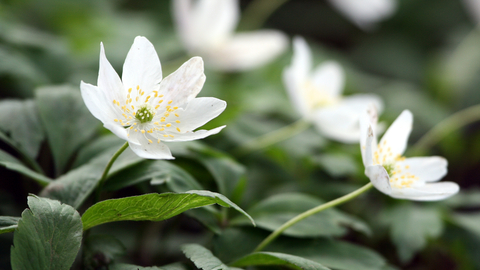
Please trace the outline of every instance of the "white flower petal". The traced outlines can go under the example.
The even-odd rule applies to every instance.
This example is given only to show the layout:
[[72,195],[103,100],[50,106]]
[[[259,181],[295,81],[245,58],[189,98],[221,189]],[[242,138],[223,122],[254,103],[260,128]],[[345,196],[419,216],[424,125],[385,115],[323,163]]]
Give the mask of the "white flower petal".
[[136,91],[137,86],[147,94],[154,90],[158,90],[159,84],[162,79],[162,73],[160,61],[153,45],[144,37],[138,35],[135,39],[133,44],[127,55],[126,59],[123,66],[123,70],[122,79],[124,87],[124,96],[127,96],[129,87],[135,91],[132,91],[133,99],[137,96],[133,95]]
[[112,106],[113,102],[112,103],[107,101],[105,96],[105,92],[97,87],[90,84],[84,83],[82,80],[81,85],[81,94],[84,101],[87,107],[92,114],[103,123],[105,128],[109,129],[111,131],[116,135],[122,139],[127,140],[127,133],[125,129],[120,125],[113,120],[117,118],[114,106]]
[[451,182],[440,182],[438,183],[427,183],[424,185],[408,188],[394,189],[390,196],[401,199],[405,199],[421,201],[431,201],[442,200],[447,198],[455,194],[460,190],[458,184]]
[[376,188],[383,193],[389,195],[391,195],[392,191],[392,187],[390,185],[389,178],[388,174],[383,166],[379,165],[376,165],[372,166],[367,166],[365,170],[365,173],[375,187]]
[[107,59],[105,53],[103,43],[101,43],[100,55],[99,72],[97,83],[98,88],[104,93],[107,100],[107,104],[113,104],[113,100],[119,101],[121,103],[125,102],[125,97],[123,94],[123,84],[118,75]]
[[361,1],[355,0],[330,0],[331,4],[335,6],[342,13],[361,28],[365,30],[369,30],[373,27],[375,23],[388,17],[392,15],[396,9],[397,4],[395,0],[365,0]]
[[313,85],[319,90],[324,92],[333,97],[337,97],[340,96],[343,90],[345,81],[345,76],[344,71],[340,64],[334,61],[326,61],[320,65],[313,71],[312,78]]
[[360,123],[360,141],[361,151],[365,167],[367,164],[365,158],[365,152],[367,145],[367,140],[370,134],[373,133],[373,137],[371,141],[370,146],[372,153],[376,150],[377,142],[376,134],[376,129],[378,118],[378,113],[376,107],[371,103],[366,110],[360,114],[359,125]]
[[448,163],[446,159],[442,157],[436,156],[430,157],[416,157],[408,158],[404,160],[396,163],[400,168],[403,174],[411,174],[419,178],[419,181],[433,182],[439,180],[445,176],[447,172],[447,167]]
[[195,2],[192,0],[173,0],[174,13],[177,24],[178,30],[183,41],[188,50],[192,52],[199,52],[211,49],[218,46],[224,42],[230,37],[237,25],[239,18],[239,8],[238,1],[234,0],[199,0]]
[[184,111],[179,110],[179,115],[178,120],[181,122],[175,125],[181,129],[181,130],[190,131],[202,126],[206,123],[215,118],[226,109],[226,102],[222,100],[216,98],[210,97],[194,98],[189,102]]
[[275,58],[286,49],[288,41],[286,36],[282,32],[271,30],[263,30],[261,31],[248,32],[234,35],[219,47],[212,50],[209,54],[205,56],[207,64],[216,69],[227,71],[242,71],[255,68],[265,64]]
[[413,114],[408,110],[404,110],[397,118],[387,130],[382,138],[379,143],[381,145],[391,149],[392,156],[390,157],[393,159],[398,155],[402,155],[406,148],[409,136],[411,132],[413,120]]
[[[174,159],[169,148],[165,144],[161,142],[157,142],[157,139],[153,138],[148,133],[143,134],[139,132],[130,132],[129,145],[132,151],[142,158],[151,159]],[[140,142],[138,144],[132,143],[130,139]],[[152,142],[147,141],[150,139]]]
[[86,106],[93,115],[93,116],[104,123],[109,121],[113,122],[116,117],[114,112],[113,107],[107,100],[103,91],[102,91],[96,86],[81,81],[80,87],[81,91],[81,94]]
[[160,84],[160,88],[159,93],[164,95],[164,102],[172,101],[172,106],[181,106],[194,98],[201,90],[206,78],[204,74],[203,61],[201,57],[193,57],[182,65],[182,66],[173,73],[166,77]]
[[173,138],[169,137],[164,138],[164,141],[170,142],[186,141],[190,141],[200,139],[219,133],[226,126],[224,125],[211,130],[199,130],[194,132],[178,133],[171,133],[175,136]]
[[311,52],[305,40],[302,37],[296,36],[293,41],[293,52],[292,61],[291,65],[284,69],[283,74],[283,81],[284,83],[290,98],[294,106],[297,110],[303,117],[307,117],[309,110],[306,102],[304,96],[302,88],[308,79],[311,67]]
[[[366,110],[373,106],[376,111],[377,119],[379,114],[383,111],[383,103],[382,99],[378,96],[374,94],[356,94],[345,97],[342,101],[342,106],[344,106],[346,110],[350,110],[356,114],[360,114]],[[372,118],[375,115],[371,115]]]

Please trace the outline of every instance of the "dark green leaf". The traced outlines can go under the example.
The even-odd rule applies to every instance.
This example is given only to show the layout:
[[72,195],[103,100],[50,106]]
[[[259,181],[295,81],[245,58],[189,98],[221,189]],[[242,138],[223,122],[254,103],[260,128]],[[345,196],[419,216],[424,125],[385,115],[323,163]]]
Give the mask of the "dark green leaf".
[[84,241],[85,246],[83,250],[84,266],[88,266],[86,268],[96,269],[107,266],[109,263],[126,252],[126,248],[119,240],[112,236],[108,235],[89,235]]
[[456,224],[461,227],[480,237],[480,213],[476,212],[474,213],[457,213],[451,216]]
[[114,265],[110,265],[108,269],[111,270],[187,270],[187,268],[180,264],[173,264],[159,267],[155,266],[149,267],[144,267],[128,264],[112,264]]
[[8,169],[11,170],[15,171],[24,175],[34,180],[39,184],[42,186],[45,186],[52,182],[52,179],[49,178],[45,176],[44,175],[34,171],[26,166],[14,157],[7,153],[2,150],[0,150],[0,166],[3,166]]
[[[110,149],[90,162],[76,169],[69,171],[67,174],[63,175],[47,186],[41,193],[41,195],[47,197],[59,200],[76,208],[78,208],[84,201],[94,190],[108,162],[111,158],[113,154],[118,149]],[[141,161],[142,159],[136,155],[129,149],[127,149],[120,155],[110,170],[109,176]]]
[[207,191],[190,191],[186,193],[177,193],[149,194],[138,196],[107,200],[98,203],[87,209],[82,218],[85,230],[98,225],[110,222],[127,220],[138,221],[144,220],[157,221],[165,220],[190,209],[213,204],[218,204],[225,207],[232,207],[249,217],[244,211],[221,194]]
[[275,265],[284,266],[295,269],[302,270],[326,270],[330,269],[316,262],[296,256],[286,254],[271,252],[258,252],[256,253],[250,254],[232,263],[233,266],[243,267],[247,266],[258,265]]
[[152,180],[152,184],[159,184],[154,182],[156,181],[163,180],[173,192],[184,192],[190,190],[202,189],[202,186],[187,172],[181,168],[175,165],[171,162],[158,160],[155,161],[151,160],[146,160],[135,166],[122,171],[112,176],[106,184],[105,187],[106,190],[116,190],[148,180]]
[[0,234],[11,232],[13,232],[17,227],[18,222],[20,219],[19,217],[1,216],[0,217]]
[[20,269],[70,269],[80,248],[82,237],[82,225],[80,216],[76,210],[68,205],[62,204],[58,201],[32,196],[28,196],[28,202],[29,208],[22,213],[22,217],[14,234],[14,244],[11,249],[11,262],[13,270]]
[[60,87],[51,87],[38,89],[36,92],[36,102],[39,112],[39,114],[45,128],[47,137],[54,159],[55,166],[57,174],[64,171],[66,166],[74,153],[81,145],[86,143],[102,123],[93,117],[86,107],[78,90],[67,86]]
[[34,159],[36,158],[42,142],[45,136],[40,122],[35,104],[33,100],[19,101],[21,100],[5,100],[0,102],[0,129],[12,139],[21,150],[27,154],[30,158]]
[[[273,231],[297,215],[324,203],[324,202],[312,196],[298,193],[285,193],[272,196],[259,203],[247,212],[254,218],[259,227]],[[311,216],[299,222],[285,231],[283,234],[298,237],[338,236],[344,235],[347,231],[345,225],[370,235],[370,229],[365,223],[336,209],[328,209],[317,214]],[[242,216],[232,221],[232,224],[246,224],[247,221]]]
[[88,144],[80,149],[76,158],[72,166],[74,168],[75,168],[87,163],[100,154],[111,149],[118,149],[126,142],[115,135],[111,134],[112,135],[103,136],[99,138]]
[[230,270],[237,269],[239,268],[229,267],[222,262],[216,257],[211,253],[211,251],[197,244],[188,244],[182,246],[182,250],[185,254],[187,258],[188,258],[194,263],[197,268],[205,270]]
[[394,207],[388,215],[387,220],[391,225],[390,236],[397,248],[399,258],[404,262],[409,262],[416,253],[425,247],[429,238],[436,238],[440,236],[443,230],[443,225],[439,209],[431,207],[427,207],[416,205],[412,203],[405,203]]

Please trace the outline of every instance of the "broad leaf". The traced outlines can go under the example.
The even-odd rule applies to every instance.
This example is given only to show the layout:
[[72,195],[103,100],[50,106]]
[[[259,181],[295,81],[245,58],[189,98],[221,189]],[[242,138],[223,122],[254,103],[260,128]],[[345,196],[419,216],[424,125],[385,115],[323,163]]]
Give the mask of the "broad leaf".
[[135,166],[124,170],[112,176],[106,184],[105,187],[106,190],[116,190],[145,181],[151,180],[151,184],[159,184],[159,182],[167,184],[170,189],[175,192],[184,192],[190,190],[202,189],[202,186],[187,172],[181,168],[175,165],[171,162],[159,160],[154,161],[152,160],[146,160]]
[[194,263],[197,268],[205,270],[233,270],[239,268],[229,267],[227,266],[211,253],[211,251],[197,244],[188,244],[182,246],[182,250],[185,254],[187,258],[188,258]]
[[443,230],[443,224],[439,210],[439,209],[432,207],[428,207],[412,204],[414,203],[405,203],[394,207],[388,215],[387,220],[390,224],[391,228],[390,232],[390,236],[397,249],[400,260],[404,262],[410,261],[416,253],[425,247],[429,238],[436,238],[440,236]]
[[58,201],[32,196],[28,196],[28,202],[29,208],[22,213],[22,217],[14,234],[14,244],[11,249],[11,262],[13,270],[20,269],[70,269],[80,248],[82,237],[82,225],[80,216],[76,210],[68,205],[62,204]]
[[155,266],[149,267],[144,267],[128,264],[118,263],[120,264],[114,264],[109,266],[108,269],[111,270],[187,270],[187,268],[180,264],[176,263],[159,267]]
[[256,253],[250,254],[232,263],[233,266],[243,267],[247,266],[258,265],[275,265],[284,266],[295,269],[302,270],[326,270],[330,269],[316,262],[296,256],[286,254],[271,252],[258,252]]
[[97,235],[90,234],[84,241],[83,256],[84,268],[89,269],[97,269],[107,267],[109,263],[122,255],[126,252],[126,248],[119,240],[114,237],[110,235]]
[[136,221],[148,220],[151,221],[161,221],[172,217],[190,209],[213,204],[218,204],[225,207],[232,207],[251,218],[248,214],[221,194],[207,191],[190,191],[186,193],[177,193],[149,194],[124,198],[107,200],[98,203],[87,209],[82,218],[85,230],[98,225],[110,222],[127,220]]
[[126,142],[115,135],[111,134],[109,135],[103,136],[86,145],[80,149],[78,153],[72,166],[74,168],[78,167],[87,163],[104,152],[109,150],[113,148],[118,149]]
[[18,222],[20,219],[19,217],[1,216],[0,217],[0,234],[11,232],[13,232],[17,227]]
[[14,141],[18,147],[20,149],[27,154],[30,158],[34,159],[36,158],[42,142],[45,136],[40,122],[35,104],[33,100],[28,100],[24,101],[18,100],[5,100],[0,102],[0,129]]
[[[78,208],[84,201],[94,190],[108,162],[111,158],[114,152],[119,149],[114,148],[108,150],[90,162],[63,175],[47,186],[41,193],[41,195],[47,197],[59,200],[76,208]],[[116,173],[137,163],[142,160],[129,149],[126,149],[118,158],[110,170],[109,176]]]
[[74,152],[83,144],[87,142],[99,127],[101,122],[95,119],[86,107],[78,90],[67,86],[60,87],[51,87],[38,89],[36,92],[36,103],[38,108],[39,114],[45,128],[47,137],[54,159],[57,175],[64,171]]
[[2,166],[10,170],[12,170],[24,175],[25,176],[34,180],[39,184],[42,186],[45,186],[52,182],[52,179],[49,178],[27,167],[22,163],[14,157],[7,153],[2,150],[0,150],[0,166]]
[[[285,193],[272,196],[259,203],[248,211],[250,215],[254,218],[258,226],[265,229],[273,231],[297,215],[324,203],[324,202],[312,196],[298,193]],[[365,223],[336,209],[328,209],[311,216],[299,222],[285,231],[283,234],[298,237],[338,236],[344,235],[348,231],[346,227],[347,226],[370,235],[370,229]],[[232,223],[237,225],[246,224],[246,221],[242,216],[232,221]]]
[[459,226],[478,236],[480,239],[480,226],[479,228],[480,220],[480,213],[476,212],[474,213],[457,213],[453,215],[452,216],[453,221]]
[[[265,248],[265,252],[273,252],[293,255],[314,261],[326,267],[338,270],[382,270],[386,265],[386,261],[376,252],[368,248],[342,241],[331,239],[322,238],[312,239],[304,239],[285,237],[280,237]],[[251,228],[230,228],[225,230],[222,234],[216,237],[214,241],[214,250],[216,255],[223,261],[227,263],[238,260],[243,257],[248,256],[263,239],[269,235],[267,233]],[[234,246],[230,243],[236,243]]]

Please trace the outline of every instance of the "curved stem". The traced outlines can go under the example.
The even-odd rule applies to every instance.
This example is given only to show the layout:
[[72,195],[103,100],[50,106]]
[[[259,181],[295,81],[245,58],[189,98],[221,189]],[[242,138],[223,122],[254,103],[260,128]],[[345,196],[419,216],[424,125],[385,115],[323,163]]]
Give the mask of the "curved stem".
[[285,223],[280,227],[273,232],[258,245],[254,251],[255,252],[259,252],[269,244],[275,239],[283,232],[287,229],[304,219],[315,214],[332,207],[339,205],[352,199],[360,195],[373,187],[373,183],[369,183],[364,186],[348,194],[336,199],[318,206],[298,215]]
[[97,185],[96,190],[96,201],[98,201],[100,197],[101,190],[107,178],[108,173],[116,159],[120,156],[123,151],[128,148],[128,142],[125,142],[120,148],[112,157],[105,168],[101,177]]
[[444,137],[449,134],[453,131],[476,121],[480,120],[480,104],[478,104],[465,109],[464,109],[453,114],[439,123],[435,126],[421,138],[417,142],[413,147],[415,150],[419,151],[424,150],[434,145],[440,141]]
[[310,127],[310,123],[307,122],[301,119],[289,125],[263,135],[253,139],[249,141],[245,144],[238,147],[233,150],[233,155],[239,157],[237,156],[242,156],[269,146],[285,140],[294,136],[300,133]]
[[248,5],[246,9],[243,13],[242,19],[238,27],[242,30],[248,30],[257,29],[261,27],[265,22],[268,17],[276,10],[288,0],[254,0]]

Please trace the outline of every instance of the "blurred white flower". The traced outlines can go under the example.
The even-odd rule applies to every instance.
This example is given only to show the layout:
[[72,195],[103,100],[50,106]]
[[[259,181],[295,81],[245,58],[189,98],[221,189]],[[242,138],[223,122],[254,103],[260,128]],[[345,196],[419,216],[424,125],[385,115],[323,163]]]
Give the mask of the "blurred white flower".
[[182,65],[179,69],[162,80],[162,73],[160,61],[152,44],[144,37],[135,37],[134,42],[126,58],[123,68],[122,81],[106,58],[103,46],[101,43],[99,74],[97,86],[81,82],[81,93],[86,106],[95,117],[103,122],[105,128],[110,130],[119,137],[128,141],[130,147],[139,157],[154,159],[173,159],[171,153],[167,146],[161,142],[184,141],[200,139],[219,132],[224,126],[207,131],[206,130],[192,131],[219,115],[226,107],[226,102],[218,99],[209,97],[195,98],[200,91],[204,83],[203,62],[200,57],[194,57]]
[[331,4],[335,7],[355,24],[364,30],[369,30],[373,28],[376,23],[391,16],[395,11],[397,7],[397,3],[396,0],[330,0]]
[[308,121],[312,122],[319,131],[328,138],[339,141],[349,143],[357,143],[360,137],[359,120],[361,113],[365,111],[370,104],[374,104],[380,112],[384,104],[378,96],[371,94],[359,94],[346,97],[341,96],[344,86],[345,76],[342,68],[337,62],[331,61],[325,62],[312,71],[312,58],[310,49],[304,39],[300,37],[295,37],[293,43],[293,56],[291,65],[284,70],[283,75],[284,83],[294,106],[303,117]]
[[463,0],[463,2],[467,10],[467,11],[475,21],[475,23],[479,24],[480,22],[480,0]]
[[240,13],[238,0],[173,0],[174,14],[179,34],[181,39],[189,53],[193,55],[201,55],[205,60],[207,65],[218,70],[229,71],[241,71],[255,68],[265,64],[272,60],[280,54],[286,49],[288,41],[286,36],[282,32],[271,30],[264,30],[233,34],[238,22]]
[[459,191],[459,186],[455,183],[451,182],[431,183],[439,180],[447,174],[447,160],[442,157],[435,156],[429,157],[420,157],[406,158],[402,156],[406,148],[407,142],[412,128],[413,118],[412,114],[409,110],[404,110],[388,129],[378,144],[375,134],[377,116],[374,109],[370,108],[362,117],[360,123],[362,132],[361,145],[361,151],[363,160],[365,167],[365,173],[376,188],[380,191],[394,198],[424,201],[442,200],[455,194]]

